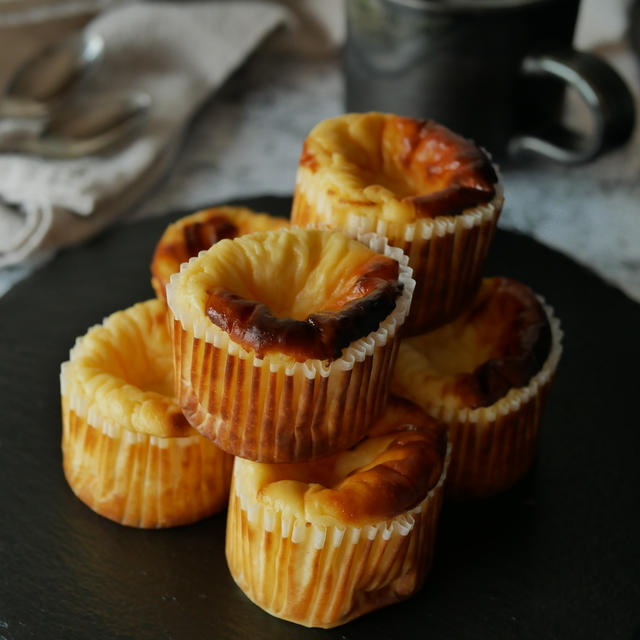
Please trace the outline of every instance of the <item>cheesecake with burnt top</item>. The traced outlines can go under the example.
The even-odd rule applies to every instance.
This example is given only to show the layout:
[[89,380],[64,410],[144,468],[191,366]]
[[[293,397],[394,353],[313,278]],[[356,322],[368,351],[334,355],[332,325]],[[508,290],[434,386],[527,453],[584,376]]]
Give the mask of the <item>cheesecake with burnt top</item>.
[[502,190],[496,170],[485,152],[474,144],[435,122],[380,113],[345,114],[319,123],[309,134],[304,143],[298,169],[292,212],[292,225],[342,229],[351,236],[364,231],[372,231],[387,237],[390,243],[407,253],[416,281],[416,289],[411,311],[404,328],[405,333],[420,333],[444,324],[456,316],[475,294],[502,204]]
[[361,438],[384,406],[396,349],[398,331],[408,312],[413,286],[405,256],[379,236],[369,235],[360,242],[334,230],[284,229],[223,240],[182,267],[167,286],[167,300],[173,323],[176,393],[182,408],[192,425],[226,451],[253,460],[268,462],[298,462],[348,448]]
[[227,524],[226,553],[231,574],[250,599],[273,615],[308,626],[330,627],[342,624],[369,611],[407,598],[420,588],[430,566],[447,465],[446,429],[412,403],[391,397],[389,404],[366,438],[350,449],[303,464],[263,464],[236,458]]
[[431,414],[447,423],[453,450],[448,485],[450,494],[460,496],[486,496],[508,488],[524,475],[533,462],[542,407],[561,353],[561,330],[550,308],[544,305],[528,287],[514,280],[498,277],[485,279],[471,305],[454,321],[432,332],[402,340],[392,383],[394,392],[415,402]]
[[233,458],[218,448],[189,425],[173,395],[173,372],[170,340],[164,304],[155,298],[115,313],[77,340],[68,360],[61,366],[62,432],[62,453],[64,474],[73,492],[96,513],[125,525],[143,528],[169,527],[191,523],[224,509],[227,503]]
[[151,263],[151,284],[158,298],[165,300],[165,289],[171,275],[179,271],[180,265],[203,250],[207,249],[220,240],[254,232],[272,230],[289,226],[288,220],[271,216],[265,213],[257,213],[245,207],[233,206],[220,206],[202,210],[181,218],[167,227],[156,246]]

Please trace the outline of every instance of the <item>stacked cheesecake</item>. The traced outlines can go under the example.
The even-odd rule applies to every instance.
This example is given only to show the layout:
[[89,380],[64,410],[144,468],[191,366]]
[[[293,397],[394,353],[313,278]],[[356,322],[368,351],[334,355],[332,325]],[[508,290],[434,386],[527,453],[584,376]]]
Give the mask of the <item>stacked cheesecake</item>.
[[474,145],[437,124],[384,114],[349,114],[317,125],[304,143],[290,222],[230,206],[202,211],[170,225],[159,242],[152,262],[152,283],[158,298],[113,315],[79,339],[62,371],[64,473],[77,495],[97,512],[128,525],[154,527],[190,522],[223,508],[229,496],[226,550],[230,573],[249,598],[274,615],[310,626],[334,627],[375,608],[407,598],[421,586],[430,565],[442,494],[483,497],[514,484],[532,465],[541,407],[560,354],[560,329],[551,312],[525,285],[503,278],[482,279],[482,270],[503,200],[498,177],[487,156]]

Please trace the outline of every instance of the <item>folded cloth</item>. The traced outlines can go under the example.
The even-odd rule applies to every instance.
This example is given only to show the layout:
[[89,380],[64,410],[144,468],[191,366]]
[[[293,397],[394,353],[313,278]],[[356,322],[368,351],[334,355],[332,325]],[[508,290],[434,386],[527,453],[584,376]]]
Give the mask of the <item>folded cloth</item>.
[[103,154],[71,160],[46,160],[32,156],[5,154],[0,156],[0,266],[12,265],[78,242],[95,234],[130,208],[164,173],[174,156],[189,118],[202,103],[286,16],[284,8],[269,3],[236,1],[232,2],[129,4],[99,15],[86,29],[101,35],[105,44],[105,55],[98,72],[88,81],[87,92],[143,91],[150,96],[152,103],[149,116],[142,129],[126,144]]

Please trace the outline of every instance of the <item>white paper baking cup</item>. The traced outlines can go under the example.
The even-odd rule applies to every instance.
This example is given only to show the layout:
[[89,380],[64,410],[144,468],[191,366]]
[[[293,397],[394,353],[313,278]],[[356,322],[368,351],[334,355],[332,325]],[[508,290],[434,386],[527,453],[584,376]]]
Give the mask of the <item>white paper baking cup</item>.
[[198,435],[183,437],[162,438],[123,430],[119,432],[110,429],[108,420],[103,423],[104,429],[93,425],[69,408],[69,404],[63,396],[63,433],[62,438],[63,468],[67,481],[77,497],[98,514],[124,525],[143,528],[162,528],[192,523],[218,512],[226,507],[233,458],[222,452],[206,439]]

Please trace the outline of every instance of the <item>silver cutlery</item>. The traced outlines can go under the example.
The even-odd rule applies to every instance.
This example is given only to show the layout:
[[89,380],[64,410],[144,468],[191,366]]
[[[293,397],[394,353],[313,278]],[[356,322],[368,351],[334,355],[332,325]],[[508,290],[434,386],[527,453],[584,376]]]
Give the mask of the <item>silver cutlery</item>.
[[122,140],[144,121],[151,105],[151,98],[146,94],[138,91],[121,94],[108,93],[101,95],[82,96],[77,87],[81,78],[94,68],[103,57],[104,43],[98,35],[83,34],[71,37],[44,48],[19,68],[8,83],[5,93],[0,98],[0,153],[23,153],[53,158],[75,158],[100,152]]
[[36,118],[47,117],[77,83],[79,79],[91,71],[103,57],[104,43],[101,37],[95,34],[80,34],[56,42],[46,47],[27,60],[13,75],[9,81],[3,95],[0,99],[0,117],[17,118]]
[[151,102],[149,95],[139,92],[131,92],[123,95],[112,95],[75,102],[56,111],[47,121],[41,132],[35,134],[28,129],[18,130],[0,137],[0,152],[24,153],[53,158],[74,158],[97,153],[123,139],[135,129],[146,118]]

